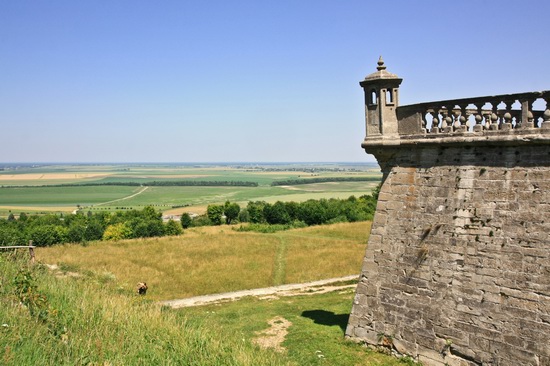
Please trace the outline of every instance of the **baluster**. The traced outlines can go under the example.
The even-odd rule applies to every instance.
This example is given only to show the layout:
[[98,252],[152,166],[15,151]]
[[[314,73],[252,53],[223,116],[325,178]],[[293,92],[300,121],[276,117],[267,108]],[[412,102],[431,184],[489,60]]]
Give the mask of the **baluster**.
[[541,128],[548,129],[550,129],[550,96],[545,96],[544,99],[546,103],[546,108],[543,114],[543,121],[541,125]]
[[491,118],[490,116],[491,121],[490,130],[498,130],[499,126],[498,109],[498,104],[500,104],[500,101],[496,100],[492,103],[493,108],[492,109]]
[[501,129],[506,130],[508,130],[512,128],[512,119],[511,110],[513,102],[514,101],[505,101],[506,108],[504,109],[506,110],[503,116],[503,121],[504,121],[501,126]]
[[439,119],[437,107],[430,112],[433,118],[432,121],[432,125],[431,132],[433,133],[437,133],[440,131],[439,128]]
[[534,101],[532,98],[531,100],[527,99],[520,100],[521,104],[521,121],[520,127],[527,128],[534,128],[534,119],[532,111]]
[[453,131],[456,131],[460,129],[460,118],[459,120],[460,113],[460,109],[455,109],[453,105],[452,110],[453,121],[452,125],[453,127]]
[[473,131],[476,132],[480,132],[483,130],[482,121],[483,121],[482,106],[485,104],[483,103],[479,103],[474,105],[477,107],[477,112],[475,116],[475,123],[476,123],[473,128]]
[[468,111],[468,104],[464,104],[460,106],[460,127],[461,131],[466,132],[470,129],[470,124],[468,121],[468,117],[469,119],[470,115]]
[[485,130],[489,130],[491,126],[491,119],[492,113],[489,111],[484,114],[485,125],[484,128]]
[[427,126],[426,111],[423,112],[425,113],[421,113],[421,127],[420,132],[421,134],[425,134],[427,130]]
[[[452,120],[449,115],[449,111],[447,107],[442,107],[441,112],[440,110],[442,117],[442,121],[441,132],[445,132],[446,133],[450,132],[451,127],[450,124],[452,121]],[[450,119],[451,121],[451,122],[449,121]]]

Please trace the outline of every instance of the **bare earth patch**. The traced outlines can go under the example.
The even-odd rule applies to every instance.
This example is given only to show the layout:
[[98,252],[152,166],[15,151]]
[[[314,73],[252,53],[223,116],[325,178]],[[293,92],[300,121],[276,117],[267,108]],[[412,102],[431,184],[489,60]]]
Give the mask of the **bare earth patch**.
[[284,352],[285,348],[280,345],[284,342],[285,338],[288,333],[288,329],[292,324],[291,322],[282,317],[278,316],[268,321],[270,328],[256,333],[259,336],[252,340],[256,344],[265,349],[273,349],[278,352]]
[[53,272],[55,276],[59,278],[66,277],[81,277],[80,273],[68,271],[62,271],[59,267],[59,266],[55,264],[49,265],[51,264],[44,264],[47,268]]

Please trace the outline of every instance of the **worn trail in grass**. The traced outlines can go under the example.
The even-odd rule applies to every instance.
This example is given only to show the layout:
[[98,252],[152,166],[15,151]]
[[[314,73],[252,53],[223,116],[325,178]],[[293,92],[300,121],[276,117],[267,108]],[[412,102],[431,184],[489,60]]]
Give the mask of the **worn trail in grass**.
[[343,277],[329,279],[299,284],[291,284],[255,289],[232,292],[193,297],[189,298],[164,301],[160,304],[176,309],[186,307],[199,306],[208,305],[237,300],[249,296],[257,297],[261,299],[271,299],[274,297],[279,297],[296,296],[306,294],[317,294],[357,287],[358,275],[352,275]]
[[286,271],[286,260],[287,250],[288,246],[286,238],[284,236],[278,235],[279,243],[280,241],[275,258],[273,280],[273,285],[275,286],[280,285],[285,283]]

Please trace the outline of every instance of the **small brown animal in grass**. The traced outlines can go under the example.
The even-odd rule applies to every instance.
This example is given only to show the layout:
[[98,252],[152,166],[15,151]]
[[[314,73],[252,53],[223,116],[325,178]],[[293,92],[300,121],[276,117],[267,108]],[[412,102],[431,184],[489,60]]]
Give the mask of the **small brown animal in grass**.
[[144,282],[139,282],[137,286],[137,291],[139,295],[145,295],[147,291],[148,287],[146,283]]

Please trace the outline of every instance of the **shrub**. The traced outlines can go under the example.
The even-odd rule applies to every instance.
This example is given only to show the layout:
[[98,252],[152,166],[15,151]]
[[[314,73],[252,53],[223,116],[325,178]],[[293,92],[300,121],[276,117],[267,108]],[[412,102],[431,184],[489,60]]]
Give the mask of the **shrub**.
[[118,224],[109,225],[106,229],[103,235],[103,240],[109,240],[116,241],[124,239],[132,238],[132,230],[127,224],[123,223],[116,223]]
[[173,220],[169,220],[165,225],[164,231],[165,235],[175,236],[178,235],[182,234],[183,230],[181,225],[177,222]]
[[55,225],[42,225],[40,226],[36,226],[29,228],[28,234],[28,238],[33,241],[33,244],[37,246],[50,246],[56,244],[65,243],[67,240],[68,229],[67,228]]
[[193,221],[191,217],[188,213],[183,213],[180,219],[181,225],[184,228],[182,229],[186,229],[188,228],[192,225],[192,221]]

